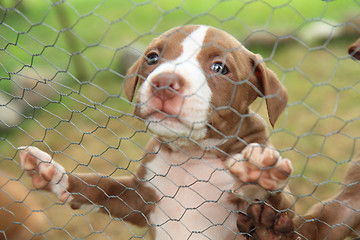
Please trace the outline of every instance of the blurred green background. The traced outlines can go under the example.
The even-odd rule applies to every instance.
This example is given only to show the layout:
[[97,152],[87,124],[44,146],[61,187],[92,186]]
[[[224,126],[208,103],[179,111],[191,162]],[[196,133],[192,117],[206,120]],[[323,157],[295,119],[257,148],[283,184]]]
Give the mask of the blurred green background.
[[[205,0],[145,1],[109,0],[105,1],[91,0],[48,1],[42,0],[0,0],[0,173],[10,178],[18,179],[31,189],[30,179],[19,168],[17,147],[23,145],[34,145],[50,153],[71,172],[99,172],[110,175],[132,174],[144,152],[144,147],[151,136],[139,120],[131,115],[133,107],[123,95],[123,78],[128,67],[154,37],[175,26],[187,24],[208,24],[222,29],[233,35],[252,51],[262,55],[268,67],[275,71],[290,93],[288,107],[274,129],[270,129],[272,142],[282,155],[291,159],[296,169],[290,183],[291,189],[298,198],[299,212],[303,212],[311,205],[332,195],[340,185],[347,165],[360,149],[358,142],[360,134],[360,65],[346,54],[348,46],[360,36],[360,0],[336,0],[332,1],[310,0],[239,0],[227,1]],[[148,229],[138,229],[120,220],[86,211],[73,211],[46,193],[34,191],[41,202],[48,217],[43,236],[48,239],[127,239],[146,236]],[[263,101],[258,99],[251,107],[266,119],[266,112]]]

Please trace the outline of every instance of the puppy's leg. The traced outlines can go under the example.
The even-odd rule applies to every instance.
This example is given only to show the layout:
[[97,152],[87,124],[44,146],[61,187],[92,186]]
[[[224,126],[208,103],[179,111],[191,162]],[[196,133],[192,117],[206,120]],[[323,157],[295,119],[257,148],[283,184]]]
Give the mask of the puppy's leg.
[[[286,194],[287,190],[283,190],[292,171],[292,163],[287,159],[281,158],[279,153],[274,149],[270,147],[263,147],[258,144],[250,144],[239,154],[235,155],[229,163],[229,170],[239,181],[234,187],[234,192],[243,198],[251,202],[255,201],[248,209],[246,214],[239,213],[239,217],[237,223],[238,227],[241,232],[248,232],[255,226],[257,230],[256,233],[260,236],[255,236],[260,239],[274,239],[275,233],[266,229],[272,225],[278,210],[286,209],[291,207],[293,203],[293,198],[290,194]],[[257,226],[264,226],[264,228],[260,228]]]
[[113,178],[96,174],[74,174],[66,173],[64,168],[53,160],[50,155],[34,147],[20,147],[20,158],[22,167],[32,177],[32,181],[35,188],[47,190],[53,193],[58,197],[60,201],[70,203],[72,208],[77,209],[86,204],[93,204],[100,208],[101,211],[109,213],[115,217],[119,217],[138,225],[142,225],[146,224],[146,216],[154,204],[147,204],[155,202],[153,191],[144,186],[143,182],[135,177],[131,177]]
[[[273,223],[268,225],[258,222],[254,222],[256,229],[253,234],[256,239],[279,239],[300,240],[304,239],[313,240],[325,239],[334,240],[341,240],[351,236],[360,237],[360,176],[360,154],[358,160],[351,165],[345,178],[344,185],[334,197],[327,201],[316,204],[309,210],[307,214],[303,216],[295,215],[289,215],[285,212],[278,213],[275,209],[267,208],[267,218],[265,222]],[[255,204],[249,207],[248,212],[259,212],[258,208]],[[243,219],[248,216],[242,216]],[[265,236],[273,236],[270,238]]]

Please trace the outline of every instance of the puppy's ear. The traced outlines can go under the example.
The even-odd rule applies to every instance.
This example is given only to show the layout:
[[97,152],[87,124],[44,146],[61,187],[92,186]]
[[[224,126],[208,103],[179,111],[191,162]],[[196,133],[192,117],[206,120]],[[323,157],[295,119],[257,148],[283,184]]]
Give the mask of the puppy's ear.
[[350,46],[348,50],[349,55],[353,56],[352,57],[357,59],[360,60],[360,38],[351,45]]
[[141,56],[129,69],[127,73],[125,78],[124,89],[126,95],[130,102],[132,102],[135,94],[136,88],[140,78],[139,73],[140,68],[142,65],[144,60]]
[[266,67],[262,59],[259,55],[255,55],[255,58],[252,58],[253,62],[253,70],[258,82],[258,90],[262,93],[258,96],[265,98],[266,102],[269,119],[272,126],[273,127],[279,116],[282,113],[286,106],[288,99],[287,91],[280,81],[277,77],[275,73]]

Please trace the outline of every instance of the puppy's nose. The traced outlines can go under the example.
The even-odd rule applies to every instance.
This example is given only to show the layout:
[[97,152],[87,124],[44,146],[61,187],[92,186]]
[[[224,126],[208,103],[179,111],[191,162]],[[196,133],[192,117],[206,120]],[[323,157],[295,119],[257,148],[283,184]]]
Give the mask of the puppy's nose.
[[166,73],[161,73],[154,78],[152,82],[153,86],[153,94],[163,100],[171,99],[177,95],[179,95],[183,86],[183,82],[181,77],[176,74]]

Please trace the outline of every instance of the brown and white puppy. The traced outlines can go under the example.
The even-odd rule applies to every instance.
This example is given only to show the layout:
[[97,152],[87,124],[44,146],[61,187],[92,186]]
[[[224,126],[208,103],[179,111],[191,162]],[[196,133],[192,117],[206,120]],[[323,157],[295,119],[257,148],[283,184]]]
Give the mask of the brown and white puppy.
[[[22,147],[20,152],[21,164],[32,176],[35,188],[45,188],[55,193],[61,201],[70,203],[73,208],[78,208],[84,204],[95,204],[101,207],[101,211],[141,226],[150,226],[153,239],[244,239],[243,234],[238,234],[237,223],[238,211],[246,208],[250,200],[267,198],[269,194],[267,190],[277,190],[283,188],[292,169],[290,160],[282,159],[276,151],[270,147],[262,148],[268,145],[268,137],[263,120],[249,109],[249,105],[258,97],[264,97],[266,101],[270,123],[274,124],[286,105],[287,99],[286,91],[273,72],[265,67],[262,59],[245,48],[232,36],[218,29],[200,25],[189,25],[172,29],[152,41],[141,58],[129,69],[124,87],[126,95],[132,101],[137,90],[135,114],[144,120],[154,137],[147,146],[147,153],[142,160],[135,177],[114,178],[92,174],[83,175],[66,173],[62,166],[54,162],[48,154],[34,147]],[[276,194],[276,207],[288,207],[288,200],[280,194]]]

